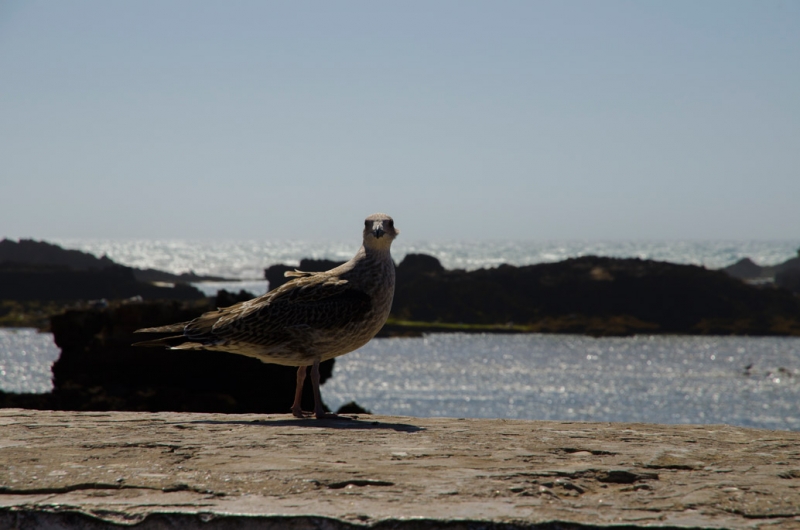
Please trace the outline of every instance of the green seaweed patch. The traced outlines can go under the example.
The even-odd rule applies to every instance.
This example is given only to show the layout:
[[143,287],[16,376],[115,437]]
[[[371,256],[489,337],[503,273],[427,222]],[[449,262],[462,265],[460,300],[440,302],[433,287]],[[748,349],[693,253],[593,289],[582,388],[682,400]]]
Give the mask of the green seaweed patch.
[[541,333],[584,334],[594,336],[629,336],[637,334],[651,334],[661,332],[659,326],[653,323],[645,322],[630,316],[611,316],[601,317],[570,314],[552,317],[545,317],[533,322],[524,324],[516,323],[457,323],[414,321],[390,317],[378,336],[383,337],[412,336],[420,336],[426,333],[446,333],[450,332],[475,333]]
[[68,308],[68,305],[62,302],[50,301],[25,301],[3,300],[0,303],[0,327],[25,327],[38,329],[42,331],[48,331],[50,324],[50,317],[56,314],[60,314]]
[[447,332],[486,333],[529,333],[535,331],[532,326],[512,323],[498,324],[482,324],[460,323],[434,322],[414,321],[392,318],[390,316],[381,332],[381,336],[417,336],[424,333]]

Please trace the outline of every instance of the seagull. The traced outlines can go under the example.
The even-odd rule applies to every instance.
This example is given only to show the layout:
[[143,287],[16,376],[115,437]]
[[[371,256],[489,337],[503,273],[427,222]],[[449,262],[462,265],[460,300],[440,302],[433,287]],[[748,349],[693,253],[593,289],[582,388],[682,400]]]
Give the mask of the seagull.
[[319,367],[321,362],[356,350],[373,338],[386,322],[391,308],[395,286],[395,267],[390,254],[391,244],[399,233],[389,215],[378,213],[366,218],[363,231],[363,244],[351,260],[326,272],[305,272],[297,270],[286,272],[285,276],[293,279],[260,297],[208,312],[191,321],[150,328],[138,329],[137,333],[179,333],[167,337],[137,343],[133,346],[158,346],[178,350],[209,350],[227,352],[256,358],[263,362],[297,367],[296,388],[291,413],[300,419],[312,415],[302,410],[301,397],[308,366],[311,366],[311,378],[315,403],[314,416],[318,419],[339,417],[324,410],[319,389]]

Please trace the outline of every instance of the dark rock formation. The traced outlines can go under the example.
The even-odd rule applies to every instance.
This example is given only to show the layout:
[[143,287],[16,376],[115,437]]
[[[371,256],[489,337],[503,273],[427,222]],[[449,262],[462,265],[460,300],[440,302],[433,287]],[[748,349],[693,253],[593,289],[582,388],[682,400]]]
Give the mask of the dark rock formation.
[[[116,267],[123,267],[104,255],[100,258],[81,251],[64,249],[60,246],[42,241],[36,241],[28,239],[22,239],[17,242],[4,239],[0,241],[0,264],[32,265],[37,266],[55,266],[74,271],[82,271],[99,270]],[[146,269],[130,268],[137,281],[150,282],[187,283],[205,281],[223,281],[227,279],[219,277],[197,275],[193,272],[183,273],[179,275],[153,269]]]
[[61,266],[73,270],[80,270],[101,269],[117,265],[106,256],[98,258],[94,255],[75,250],[68,250],[56,245],[41,241],[36,241],[28,239],[22,239],[17,242],[4,239],[0,241],[0,262],[37,265],[52,265]]
[[774,266],[774,281],[777,286],[790,290],[796,294],[800,294],[800,249],[798,249],[798,257],[793,258]]
[[779,287],[786,289],[796,294],[800,294],[800,267],[793,269],[787,269],[777,273],[775,276],[775,284]]
[[728,274],[733,277],[752,282],[756,282],[760,280],[772,283],[776,286],[784,288],[796,293],[800,294],[800,286],[796,279],[800,274],[800,248],[798,251],[798,257],[792,258],[781,263],[773,265],[763,266],[758,265],[748,258],[744,258],[729,266],[721,269]]
[[722,269],[726,273],[733,277],[741,279],[755,279],[764,277],[764,267],[759,266],[749,258],[742,258],[742,259],[733,264]]
[[269,290],[277,288],[291,279],[284,276],[284,272],[298,270],[308,272],[320,272],[329,270],[342,264],[345,262],[322,259],[302,259],[297,267],[280,264],[273,265],[265,269],[265,277],[269,284]]
[[784,272],[790,270],[800,270],[800,249],[797,250],[798,256],[794,258],[791,258],[782,263],[778,264],[774,266],[775,272],[778,273]]
[[194,271],[185,272],[178,275],[155,269],[150,268],[146,269],[133,268],[134,275],[138,281],[147,282],[182,283],[193,283],[207,281],[235,281],[227,278],[212,276],[197,275]]
[[[210,309],[210,304],[205,301],[188,303],[141,303],[117,304],[105,309],[73,310],[52,318],[51,326],[55,341],[63,352],[53,368],[54,392],[41,396],[0,394],[0,407],[17,406],[66,410],[111,410],[282,413],[289,412],[292,403],[296,368],[262,363],[255,359],[222,352],[186,351],[133,347],[131,343],[150,338],[145,334],[132,334],[135,329],[189,320]],[[309,410],[314,409],[311,388],[308,384],[303,397],[304,406]],[[322,381],[332,374],[333,360],[322,364]]]
[[[34,301],[68,301],[102,299],[123,299],[139,296],[145,299],[170,299],[185,300],[202,298],[204,294],[187,284],[193,282],[219,280],[224,278],[198,276],[192,272],[178,275],[152,269],[137,269],[117,264],[105,256],[98,258],[90,254],[74,250],[68,250],[49,243],[23,239],[18,242],[3,239],[0,243],[0,300],[10,300],[23,302]],[[152,284],[152,282],[172,283],[173,287]]]
[[139,296],[145,299],[171,299],[186,300],[203,298],[203,294],[191,285],[180,283],[175,284],[172,288],[159,286],[136,280],[132,268],[116,265],[112,265],[98,269],[92,268],[74,270],[62,265],[20,264],[6,262],[0,265],[0,300],[31,301],[66,301],[108,299],[124,299]]
[[407,263],[405,259],[397,268],[397,284],[392,314],[395,320],[486,325],[512,323],[529,325],[532,331],[580,332],[599,335],[644,332],[677,333],[800,334],[800,300],[786,291],[757,289],[730,277],[725,273],[694,266],[644,260],[585,257],[554,263],[517,267],[505,265],[496,268],[471,271],[445,271],[428,259],[425,267],[420,268],[421,258],[415,256]]
[[409,279],[417,275],[431,275],[441,274],[446,271],[438,259],[432,256],[421,254],[407,254],[397,269],[397,274],[401,276],[401,281]]
[[228,307],[240,302],[246,301],[255,298],[254,294],[244,290],[240,290],[239,293],[234,293],[223,290],[219,290],[215,298],[214,307],[220,308],[224,307]]

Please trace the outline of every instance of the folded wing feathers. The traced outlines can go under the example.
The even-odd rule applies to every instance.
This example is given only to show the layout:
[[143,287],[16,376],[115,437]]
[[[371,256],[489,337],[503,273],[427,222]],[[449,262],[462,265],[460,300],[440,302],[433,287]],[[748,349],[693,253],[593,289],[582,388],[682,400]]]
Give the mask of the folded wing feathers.
[[[268,334],[277,333],[272,339],[263,336],[259,341],[273,342],[292,328],[310,328],[305,322],[291,323],[292,316],[299,316],[310,310],[315,317],[319,317],[317,310],[330,303],[332,307],[326,308],[326,313],[333,312],[333,319],[339,321],[362,315],[370,307],[369,298],[365,293],[351,290],[348,281],[324,272],[314,273],[295,271],[284,273],[294,279],[260,297],[208,312],[191,321],[187,322],[137,330],[137,332],[158,333],[178,332],[182,335],[136,343],[141,346],[164,346],[176,349],[200,349],[203,345],[233,339],[238,336],[251,335],[254,327],[259,327]],[[177,339],[189,340],[181,345]]]
[[293,271],[288,271],[284,272],[284,277],[291,278],[309,277],[320,273],[318,272],[310,272],[300,271],[296,269]]
[[178,323],[156,327],[146,328],[136,330],[135,333],[161,333],[182,332],[187,324],[190,322],[181,322],[183,323]]
[[185,335],[178,335],[176,336],[166,337],[150,340],[133,343],[132,346],[151,347],[173,347],[186,339]]

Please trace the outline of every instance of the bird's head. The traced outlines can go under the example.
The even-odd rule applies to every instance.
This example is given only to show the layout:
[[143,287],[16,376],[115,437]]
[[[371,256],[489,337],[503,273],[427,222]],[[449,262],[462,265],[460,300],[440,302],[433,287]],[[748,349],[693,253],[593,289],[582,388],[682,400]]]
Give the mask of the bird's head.
[[393,219],[389,216],[385,214],[377,213],[366,218],[364,230],[363,234],[365,247],[377,249],[388,249],[395,238],[399,233],[399,230],[395,228]]

